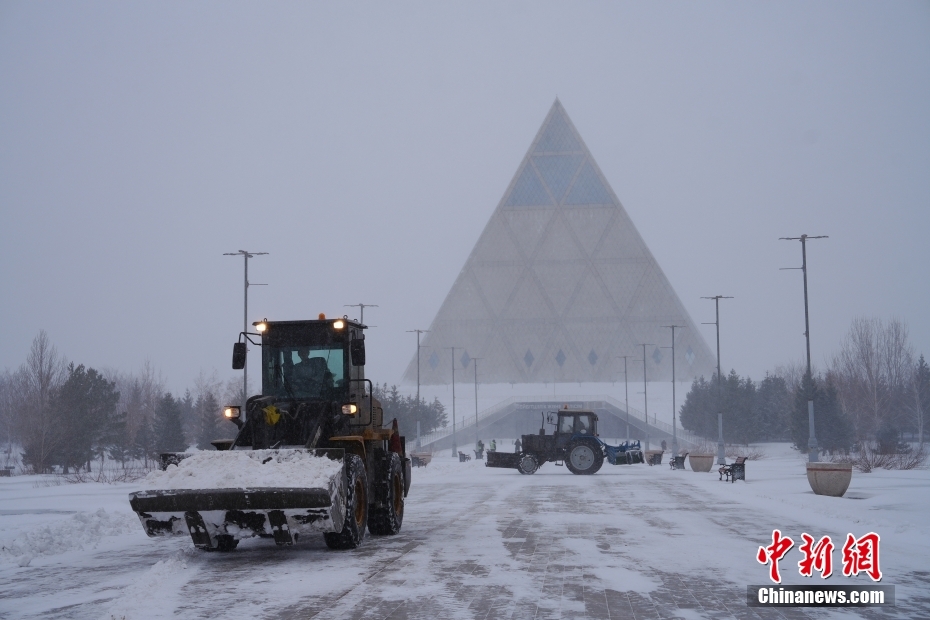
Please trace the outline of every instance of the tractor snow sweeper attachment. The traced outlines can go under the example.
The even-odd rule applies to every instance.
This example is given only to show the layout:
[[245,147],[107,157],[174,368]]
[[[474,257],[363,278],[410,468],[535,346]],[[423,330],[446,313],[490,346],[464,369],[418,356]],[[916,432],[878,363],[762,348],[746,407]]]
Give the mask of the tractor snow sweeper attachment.
[[150,473],[143,482],[147,489],[129,494],[130,503],[150,537],[173,534],[190,535],[196,547],[207,550],[230,551],[237,545],[239,539],[255,536],[272,537],[278,545],[292,545],[299,536],[314,532],[339,534],[343,529],[346,519],[345,451],[341,449],[316,449],[287,448],[263,450],[232,450],[171,455],[164,470]]

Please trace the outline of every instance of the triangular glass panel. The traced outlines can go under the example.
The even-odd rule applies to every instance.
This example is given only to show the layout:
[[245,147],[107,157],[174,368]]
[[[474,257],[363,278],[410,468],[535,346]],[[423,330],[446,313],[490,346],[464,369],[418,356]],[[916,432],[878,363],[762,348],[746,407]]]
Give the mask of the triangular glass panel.
[[576,237],[582,244],[588,255],[594,254],[601,238],[608,229],[617,209],[613,207],[593,206],[595,207],[579,207],[562,210],[561,215],[568,222]]
[[560,152],[581,151],[582,147],[576,139],[571,128],[560,110],[556,109],[551,116],[550,120],[545,128],[542,136],[534,150],[535,153],[551,152],[555,153]]
[[532,166],[527,165],[517,180],[504,206],[551,206],[552,203],[550,198]]
[[516,239],[516,245],[526,258],[530,258],[535,252],[550,220],[556,211],[552,209],[502,209],[499,216],[506,221],[512,237]]
[[533,161],[546,185],[555,199],[556,203],[560,203],[577,171],[585,155],[579,154],[568,154],[566,155],[538,155],[533,157]]
[[604,186],[589,160],[584,165],[575,182],[564,201],[565,205],[575,205],[600,204],[613,205],[614,201],[611,195]]

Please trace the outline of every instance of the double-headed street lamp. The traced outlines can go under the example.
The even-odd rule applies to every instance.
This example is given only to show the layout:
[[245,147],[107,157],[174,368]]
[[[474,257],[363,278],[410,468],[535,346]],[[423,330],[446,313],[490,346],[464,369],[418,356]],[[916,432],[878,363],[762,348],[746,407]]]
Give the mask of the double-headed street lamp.
[[649,450],[649,437],[648,408],[647,384],[646,371],[646,346],[655,346],[648,343],[642,343],[638,346],[643,346],[643,354],[644,384],[644,417],[646,425],[646,449]]
[[684,326],[670,325],[665,327],[672,329],[672,346],[670,347],[672,351],[672,361],[673,415],[673,434],[672,449],[674,458],[678,456],[677,427],[676,417],[677,419],[676,402],[675,369],[675,328],[684,328]]
[[[807,377],[811,388],[813,383],[811,363],[808,302],[808,294],[806,260],[806,240],[828,238],[828,236],[814,236],[802,235],[796,238],[780,238],[780,240],[800,240],[802,247],[802,265],[804,288],[805,320],[805,329],[807,361]],[[809,442],[809,462],[819,462],[819,456],[815,430],[814,404],[812,391],[808,391]],[[798,268],[781,268],[785,269],[800,269]]]
[[630,441],[629,407],[628,402],[627,359],[632,356],[617,356],[616,359],[624,359],[625,396],[626,425],[626,441],[628,445]]
[[[248,259],[260,255],[267,255],[267,252],[251,252],[240,250],[234,253],[225,253],[222,255],[238,256],[240,255],[244,257],[244,317],[243,332],[248,332],[248,288],[250,284],[248,280]],[[247,376],[247,356],[243,363],[243,392],[242,411],[246,413],[246,405],[248,397]],[[266,285],[264,284],[251,284],[254,285]]]
[[719,321],[719,299],[732,299],[732,297],[718,295],[711,297],[700,297],[703,299],[711,299],[715,300],[716,312],[716,319],[714,323],[702,323],[705,324],[714,324],[716,328],[717,352],[717,368],[718,424],[718,444],[717,465],[726,465],[725,454],[725,448],[722,430],[722,404],[721,381],[720,346]]

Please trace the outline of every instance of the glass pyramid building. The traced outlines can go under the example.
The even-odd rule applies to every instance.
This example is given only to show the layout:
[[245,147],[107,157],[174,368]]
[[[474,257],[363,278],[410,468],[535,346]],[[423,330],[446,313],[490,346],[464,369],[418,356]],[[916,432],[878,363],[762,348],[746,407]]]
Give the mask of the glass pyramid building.
[[[631,356],[628,362],[629,380],[642,380],[644,348],[648,381],[672,380],[671,329],[665,326],[676,325],[675,374],[680,382],[702,374],[709,378],[715,370],[715,358],[589,152],[560,102],[556,99],[503,196],[434,319],[418,353],[421,384],[450,384],[453,362],[459,375],[475,357],[480,358],[479,379],[481,383],[615,382],[623,378],[624,361],[617,356]],[[415,355],[405,371],[404,380],[417,381],[417,359]],[[471,373],[458,376],[467,382]]]

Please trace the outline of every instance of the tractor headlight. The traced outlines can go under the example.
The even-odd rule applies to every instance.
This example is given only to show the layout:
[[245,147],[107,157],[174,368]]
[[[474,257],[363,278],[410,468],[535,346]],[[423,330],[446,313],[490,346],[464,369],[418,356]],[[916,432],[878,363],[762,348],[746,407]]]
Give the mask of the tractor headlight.
[[226,419],[233,420],[238,420],[240,417],[240,406],[228,406],[224,408],[223,414]]
[[341,330],[345,327],[345,323],[342,319],[338,319],[333,322],[333,328],[337,330]]
[[255,327],[257,332],[262,333],[267,330],[267,324],[265,320],[261,321],[253,322],[253,326]]
[[350,403],[342,405],[342,413],[345,415],[349,415],[353,416],[357,414],[358,408],[355,403]]

